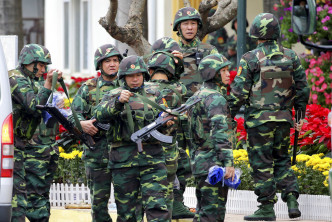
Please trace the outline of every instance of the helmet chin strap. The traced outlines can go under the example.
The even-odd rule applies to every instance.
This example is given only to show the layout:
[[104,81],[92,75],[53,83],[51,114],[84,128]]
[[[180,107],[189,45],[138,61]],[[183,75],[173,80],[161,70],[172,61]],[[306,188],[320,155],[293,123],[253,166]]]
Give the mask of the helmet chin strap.
[[112,74],[108,74],[101,68],[100,67],[101,74],[105,76],[113,78],[114,77],[117,75],[117,72],[116,72]]
[[182,31],[180,27],[180,23],[177,27],[179,28],[177,28],[178,30],[177,35],[181,38],[185,40],[187,43],[191,43],[195,38],[197,35],[198,33],[198,31],[192,39],[188,39],[183,36]]
[[23,72],[29,76],[31,78],[35,78],[36,74],[38,73],[37,62],[34,62],[34,64],[33,71],[28,70],[25,65],[22,64],[21,67]]

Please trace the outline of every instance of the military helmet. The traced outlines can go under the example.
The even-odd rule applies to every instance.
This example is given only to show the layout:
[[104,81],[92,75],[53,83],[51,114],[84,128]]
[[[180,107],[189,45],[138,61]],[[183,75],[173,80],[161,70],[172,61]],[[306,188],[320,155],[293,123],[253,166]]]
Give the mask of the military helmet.
[[122,60],[119,66],[118,74],[118,78],[120,79],[124,78],[124,76],[137,73],[143,73],[145,79],[147,82],[150,78],[150,76],[148,73],[147,67],[142,58],[138,56],[134,55],[126,57]]
[[231,64],[231,62],[227,60],[228,59],[224,56],[220,54],[212,54],[203,58],[203,59],[200,63],[198,69],[204,82],[213,79],[216,75],[216,74],[220,69],[225,67],[226,66]]
[[273,14],[269,13],[262,13],[258,15],[257,15],[253,21],[253,22],[250,29],[249,36],[252,38],[266,40],[275,40],[279,38],[280,36],[280,27],[279,23],[277,19]]
[[100,63],[105,59],[114,56],[118,56],[119,58],[120,63],[122,59],[123,58],[121,54],[117,48],[114,45],[110,44],[106,44],[101,46],[95,51],[94,59],[94,63],[96,70],[99,70],[100,68]]
[[37,44],[26,44],[22,49],[19,56],[19,60],[18,61],[19,65],[26,65],[30,64],[34,62],[42,62],[48,64],[52,64],[51,57],[51,56],[47,48],[41,45]]
[[181,49],[178,43],[173,39],[169,37],[164,37],[159,39],[154,42],[151,48],[151,53],[153,53],[159,51],[164,51],[171,52],[175,50],[180,51],[181,51]]
[[162,52],[157,52],[152,55],[147,64],[149,69],[156,69],[154,70],[160,69],[164,71],[167,75],[170,81],[171,80],[179,80],[180,78],[180,74],[181,74],[176,68],[176,64],[174,60],[174,55],[173,57],[169,55]]
[[185,7],[180,9],[179,9],[176,14],[174,19],[173,26],[173,31],[177,31],[178,30],[177,27],[182,21],[189,20],[197,20],[199,28],[202,26],[202,21],[201,17],[199,13],[195,8],[189,7]]

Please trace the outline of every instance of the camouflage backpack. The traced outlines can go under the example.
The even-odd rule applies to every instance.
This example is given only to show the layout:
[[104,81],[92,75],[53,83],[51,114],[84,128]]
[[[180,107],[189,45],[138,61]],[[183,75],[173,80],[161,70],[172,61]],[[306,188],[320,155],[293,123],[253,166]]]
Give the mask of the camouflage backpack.
[[95,51],[94,59],[94,63],[96,70],[98,70],[100,69],[99,65],[100,66],[101,61],[105,59],[114,56],[118,56],[119,58],[120,63],[123,58],[121,54],[117,48],[114,45],[110,44],[106,44],[101,46]]
[[287,109],[292,107],[294,98],[295,92],[293,85],[294,80],[291,74],[293,71],[293,64],[291,58],[287,57],[284,53],[279,51],[266,55],[262,52],[257,53],[256,55],[259,61],[260,71],[260,77],[258,82],[254,83],[251,89],[249,100],[250,106],[260,109],[273,110]]
[[151,48],[151,53],[154,53],[158,51],[164,51],[171,52],[175,50],[181,52],[181,49],[178,43],[173,39],[169,37],[164,37],[155,41]]
[[43,46],[36,44],[26,44],[22,49],[20,53],[18,62],[20,66],[24,65],[28,65],[34,62],[42,62],[48,64],[52,64],[51,57],[51,56],[47,48]]
[[258,15],[257,15],[254,20],[251,26],[249,36],[252,38],[266,40],[277,40],[280,36],[280,26],[278,21],[274,15],[270,13],[262,13]]
[[228,61],[226,57],[220,54],[214,54],[204,57],[203,59],[200,63],[198,69],[204,82],[211,80],[214,78],[215,78],[217,71],[218,73],[220,69],[225,67],[226,66],[231,64],[232,63]]
[[201,17],[199,13],[195,8],[189,7],[186,7],[179,9],[176,14],[174,19],[173,26],[173,31],[178,31],[178,26],[182,21],[191,20],[197,20],[198,22],[198,27],[201,28],[202,26],[202,21]]
[[147,82],[150,78],[150,76],[148,72],[147,67],[142,58],[138,56],[134,55],[126,57],[122,60],[119,66],[118,74],[118,78],[120,79],[124,78],[124,76],[137,73],[143,73],[144,77],[144,78]]

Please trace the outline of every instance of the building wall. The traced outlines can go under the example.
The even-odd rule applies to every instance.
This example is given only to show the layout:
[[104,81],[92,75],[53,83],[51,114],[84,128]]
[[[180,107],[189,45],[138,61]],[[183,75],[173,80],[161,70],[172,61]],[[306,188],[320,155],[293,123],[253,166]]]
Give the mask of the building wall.
[[[95,73],[93,59],[94,61],[94,53],[98,46],[108,43],[115,44],[115,41],[98,22],[101,17],[105,16],[109,5],[109,0],[45,0],[45,46],[50,50],[53,63],[51,67],[62,69],[67,74],[79,76],[89,76]],[[87,3],[87,15],[87,23],[86,27],[89,32],[83,40],[82,28],[84,19],[82,17],[85,13],[80,13],[81,17],[78,16],[76,10],[83,7],[82,6],[83,1]],[[64,3],[69,4],[69,19],[67,23],[65,20]],[[69,29],[68,43],[66,45],[65,28],[66,24],[68,25]],[[83,53],[87,54],[87,60],[81,57]],[[68,58],[65,56],[66,52],[66,48],[68,48],[69,52]]]

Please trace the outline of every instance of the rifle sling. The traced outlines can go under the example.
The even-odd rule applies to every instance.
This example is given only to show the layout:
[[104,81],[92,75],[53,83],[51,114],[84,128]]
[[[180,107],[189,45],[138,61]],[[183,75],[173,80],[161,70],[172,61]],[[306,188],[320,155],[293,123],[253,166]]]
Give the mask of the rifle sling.
[[[68,99],[70,105],[71,111],[72,109],[72,114],[74,118],[76,127],[82,132],[83,132],[83,130],[79,120],[78,119],[77,115],[75,111],[72,106],[69,95],[68,91],[65,84],[62,77],[61,79],[60,77],[59,82],[63,89]],[[52,101],[53,99],[53,93],[55,86],[56,82],[55,80],[55,84],[53,86],[54,80],[53,82],[54,76],[53,74],[52,85]],[[57,79],[57,78],[58,77],[54,78]]]

